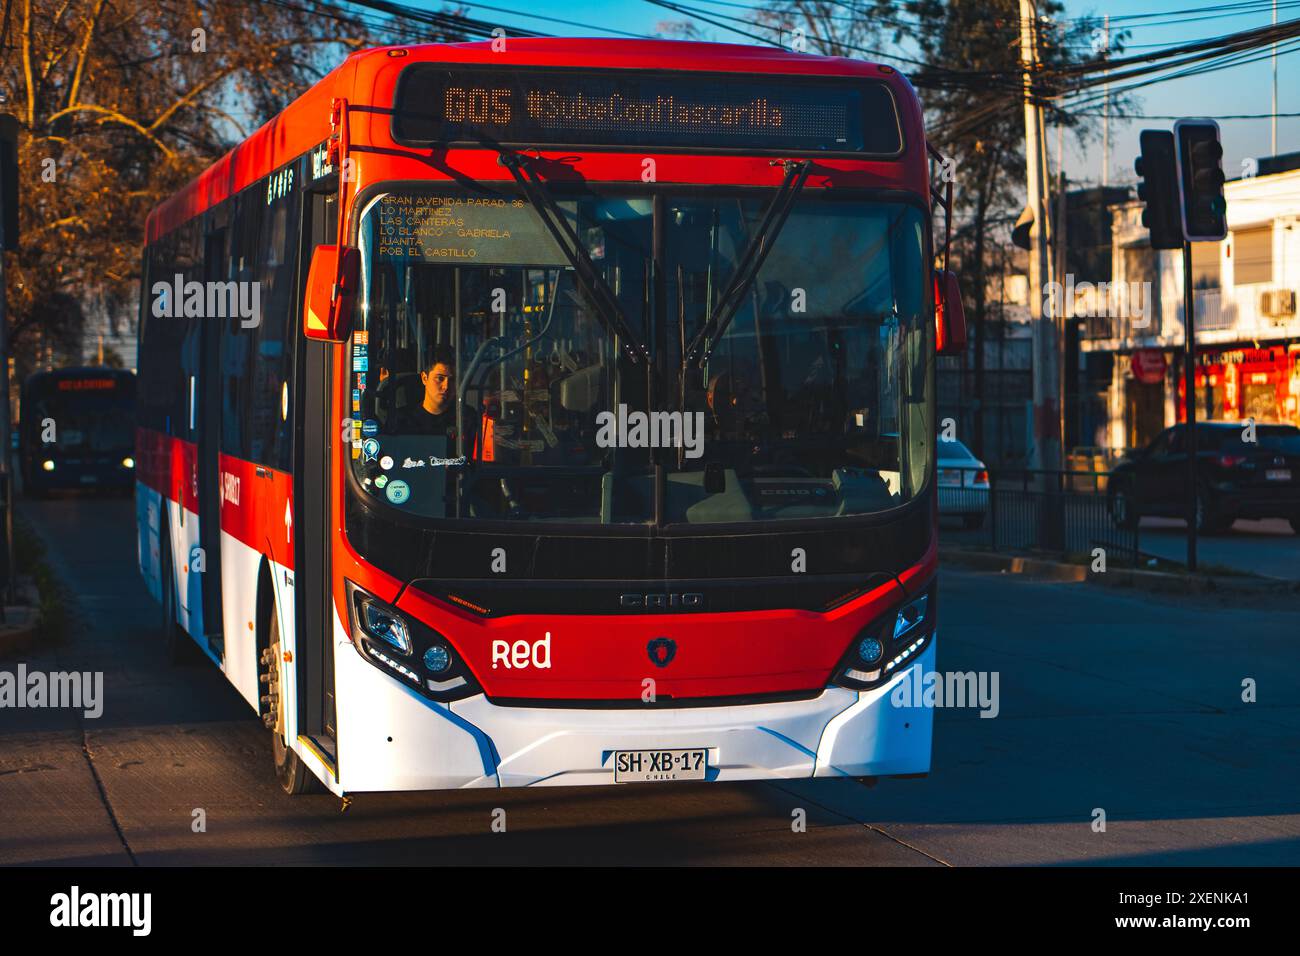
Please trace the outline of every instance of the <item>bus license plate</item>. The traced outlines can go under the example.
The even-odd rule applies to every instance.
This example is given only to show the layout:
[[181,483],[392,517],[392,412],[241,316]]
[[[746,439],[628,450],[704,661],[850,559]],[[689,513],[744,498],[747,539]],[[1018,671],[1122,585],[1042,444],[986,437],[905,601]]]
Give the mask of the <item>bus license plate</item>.
[[707,749],[691,749],[687,750],[662,750],[616,751],[614,756],[615,783],[636,782],[705,780],[707,767]]
[[96,484],[98,479],[96,475],[90,474],[84,474],[80,476],[80,482],[83,484]]
[[1292,478],[1292,473],[1290,469],[1268,469],[1265,473],[1266,480],[1271,481],[1282,481],[1289,482]]

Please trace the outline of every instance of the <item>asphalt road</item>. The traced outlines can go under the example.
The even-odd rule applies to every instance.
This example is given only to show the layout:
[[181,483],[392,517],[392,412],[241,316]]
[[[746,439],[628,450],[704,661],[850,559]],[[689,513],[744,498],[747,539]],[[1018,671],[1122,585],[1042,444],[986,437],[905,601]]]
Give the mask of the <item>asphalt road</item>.
[[[872,789],[851,780],[737,784],[651,784],[621,787],[359,795],[345,813],[334,796],[286,797],[275,787],[266,730],[212,667],[166,665],[156,627],[157,611],[138,580],[130,501],[77,498],[21,503],[20,512],[47,542],[50,561],[76,597],[76,622],[65,641],[28,657],[28,668],[104,670],[106,705],[98,720],[67,711],[0,710],[0,864],[399,864],[482,863],[954,865],[1068,863],[1159,864],[1294,864],[1300,861],[1300,610],[1294,601],[1169,599],[1078,584],[1037,583],[1016,577],[944,571],[939,669],[998,671],[1001,713],[987,720],[973,710],[939,710],[932,773],[923,780],[883,781]],[[1245,678],[1257,681],[1257,703],[1240,699]],[[491,831],[494,809],[506,810],[506,833]],[[807,832],[793,832],[792,813],[806,810]],[[1093,830],[1096,809],[1106,812],[1106,832]],[[194,832],[195,810],[202,810],[207,832]]]

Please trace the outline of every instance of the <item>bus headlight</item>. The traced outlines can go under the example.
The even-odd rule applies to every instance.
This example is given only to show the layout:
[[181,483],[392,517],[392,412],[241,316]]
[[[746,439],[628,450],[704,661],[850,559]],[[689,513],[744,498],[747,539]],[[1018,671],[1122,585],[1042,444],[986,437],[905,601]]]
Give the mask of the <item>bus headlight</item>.
[[371,636],[389,643],[404,655],[409,656],[411,651],[411,643],[406,622],[399,614],[381,605],[373,599],[361,598],[361,604],[363,629]]
[[442,674],[450,668],[452,663],[452,656],[449,648],[444,644],[439,643],[431,646],[426,650],[422,658],[425,668],[433,674]]
[[353,642],[361,656],[375,666],[435,701],[452,701],[482,692],[467,664],[457,654],[449,641],[432,628],[383,602],[352,582],[347,580],[350,614],[350,628]]
[[833,684],[861,690],[878,686],[922,651],[935,631],[936,584],[932,581],[922,593],[875,619],[860,632],[837,667],[832,680]]
[[893,631],[893,638],[896,642],[925,622],[929,598],[928,593],[907,604],[898,611]]
[[55,470],[55,464],[53,460],[47,459],[43,461],[41,466],[44,471],[51,472]]
[[128,456],[122,459],[121,464],[124,468],[130,469],[134,469],[135,465],[134,457]]
[[877,663],[883,655],[884,650],[883,645],[879,639],[870,636],[859,640],[858,655],[861,662],[868,665]]

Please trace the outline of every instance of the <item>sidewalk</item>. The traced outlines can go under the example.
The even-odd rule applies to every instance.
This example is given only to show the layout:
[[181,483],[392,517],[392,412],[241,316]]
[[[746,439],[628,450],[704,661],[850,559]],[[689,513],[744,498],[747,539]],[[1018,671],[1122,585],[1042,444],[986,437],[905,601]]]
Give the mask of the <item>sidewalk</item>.
[[[1300,535],[1295,534],[1287,521],[1281,519],[1243,520],[1236,521],[1230,531],[1222,534],[1198,536],[1198,563],[1207,566],[1218,566],[1269,578],[1300,581]],[[1175,561],[1186,562],[1186,523],[1178,519],[1149,517],[1143,519],[1140,528],[1140,546],[1143,552]]]

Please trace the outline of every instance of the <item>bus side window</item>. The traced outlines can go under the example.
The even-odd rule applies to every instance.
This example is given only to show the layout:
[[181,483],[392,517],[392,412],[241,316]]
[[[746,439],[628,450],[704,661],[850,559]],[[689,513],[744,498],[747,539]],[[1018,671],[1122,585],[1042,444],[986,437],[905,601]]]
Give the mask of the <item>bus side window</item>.
[[298,216],[299,191],[291,190],[267,207],[262,216],[256,259],[260,296],[260,320],[255,328],[245,330],[254,337],[251,400],[251,457],[257,462],[282,471],[292,470],[292,416],[294,359],[296,352],[292,331],[291,315],[297,311],[294,304],[296,254],[293,242]]
[[[149,284],[142,305],[144,316],[140,357],[139,361],[142,371],[149,370],[144,377],[146,385],[140,396],[142,422],[162,433],[177,435],[180,423],[187,418],[188,391],[182,375],[181,354],[185,320],[165,314],[160,316],[154,314],[155,309],[174,312],[175,304],[166,300],[174,296],[174,277],[183,268],[179,254],[179,234],[174,232],[157,240],[149,250]],[[167,287],[166,291],[155,294],[154,283],[161,283]]]
[[[201,373],[201,335],[203,318],[199,317],[182,317],[183,307],[176,310],[176,316],[165,321],[174,323],[180,342],[180,387],[172,419],[172,434],[192,442],[197,440],[197,433],[202,424],[194,404],[194,387]],[[176,272],[182,275],[185,282],[202,282],[205,278],[202,253],[201,218],[193,218],[177,230],[178,241],[175,264]]]
[[[254,329],[242,327],[239,315],[224,319],[221,350],[222,398],[222,452],[246,461],[250,459],[249,431],[251,419],[251,372]],[[256,260],[258,231],[264,206],[255,187],[244,191],[234,201],[234,214],[230,231],[229,278],[242,284],[255,280],[253,264]]]

